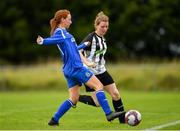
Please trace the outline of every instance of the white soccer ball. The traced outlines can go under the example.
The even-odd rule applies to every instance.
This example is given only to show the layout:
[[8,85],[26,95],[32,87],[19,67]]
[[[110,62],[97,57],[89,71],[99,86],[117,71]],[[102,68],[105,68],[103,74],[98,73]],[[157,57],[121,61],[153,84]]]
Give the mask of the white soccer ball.
[[128,125],[133,126],[134,126],[138,125],[141,121],[141,115],[139,111],[135,110],[128,110],[130,111],[126,112],[125,117],[125,121]]

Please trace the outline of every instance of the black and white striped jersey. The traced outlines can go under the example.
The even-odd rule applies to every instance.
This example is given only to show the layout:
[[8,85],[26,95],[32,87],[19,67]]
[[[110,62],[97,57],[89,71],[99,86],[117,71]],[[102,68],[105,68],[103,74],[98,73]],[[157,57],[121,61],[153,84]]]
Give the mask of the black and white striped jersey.
[[96,75],[104,73],[106,70],[105,65],[105,61],[104,56],[106,52],[107,48],[106,41],[104,37],[101,37],[99,36],[94,32],[90,33],[82,42],[90,42],[90,46],[89,44],[86,48],[85,47],[83,51],[85,56],[90,62],[94,62],[97,66],[94,68],[90,68],[91,71]]

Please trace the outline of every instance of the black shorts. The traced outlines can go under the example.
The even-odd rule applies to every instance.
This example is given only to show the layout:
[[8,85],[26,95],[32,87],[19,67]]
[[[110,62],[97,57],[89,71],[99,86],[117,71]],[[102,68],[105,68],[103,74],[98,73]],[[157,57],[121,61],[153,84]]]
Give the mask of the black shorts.
[[[110,74],[106,71],[104,73],[97,75],[95,75],[100,81],[103,85],[104,86],[109,85],[114,83],[114,81]],[[92,92],[96,90],[92,89],[86,85],[85,84],[86,92]]]

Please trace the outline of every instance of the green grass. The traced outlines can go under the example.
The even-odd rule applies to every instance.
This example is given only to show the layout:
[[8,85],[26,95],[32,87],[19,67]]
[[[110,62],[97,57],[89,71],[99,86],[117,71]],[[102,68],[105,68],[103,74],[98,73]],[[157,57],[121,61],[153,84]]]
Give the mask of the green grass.
[[[97,108],[78,103],[77,108],[69,110],[61,120],[59,127],[50,127],[46,125],[48,121],[61,103],[68,98],[68,93],[64,91],[48,91],[10,92],[0,92],[0,130],[29,130],[33,129],[40,130],[142,130],[150,128],[159,125],[164,124],[175,121],[180,120],[180,103],[179,105],[180,97],[179,92],[143,92],[127,91],[121,90],[121,92],[126,110],[132,109],[136,109],[140,111],[142,115],[142,121],[139,126],[133,127],[118,123],[118,120],[114,120],[112,123],[107,122],[101,108]],[[176,130],[180,130],[180,124],[164,128],[162,129]],[[109,97],[108,94],[109,101],[111,101]]]

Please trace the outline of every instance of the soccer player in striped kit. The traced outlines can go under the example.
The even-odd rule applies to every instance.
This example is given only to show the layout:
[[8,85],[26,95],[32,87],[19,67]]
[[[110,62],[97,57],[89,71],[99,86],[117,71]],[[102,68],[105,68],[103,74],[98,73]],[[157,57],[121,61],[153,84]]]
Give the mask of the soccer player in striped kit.
[[54,18],[52,18],[50,22],[51,28],[51,37],[45,38],[40,37],[42,36],[38,36],[37,40],[37,44],[42,45],[56,45],[58,48],[62,56],[63,64],[63,72],[68,84],[69,98],[62,103],[56,112],[48,123],[51,126],[55,126],[59,125],[59,122],[62,117],[71,107],[75,107],[77,102],[78,103],[80,86],[83,84],[85,84],[89,86],[94,89],[95,89],[97,99],[103,110],[105,114],[108,121],[110,121],[118,117],[123,113],[119,112],[114,112],[111,110],[103,90],[103,86],[99,80],[96,77],[90,70],[83,66],[78,49],[77,50],[77,45],[74,38],[66,29],[68,29],[72,23],[70,11],[63,9],[64,10],[59,10],[55,13]]
[[[111,95],[112,99],[112,101],[115,111],[120,111],[124,112],[119,118],[120,123],[125,123],[125,118],[124,120],[125,113],[123,103],[119,92],[113,79],[109,73],[107,71],[105,67],[105,63],[104,56],[106,52],[107,48],[106,41],[104,37],[108,29],[109,25],[109,19],[107,15],[106,15],[102,12],[101,12],[97,14],[94,25],[95,27],[95,31],[91,33],[83,40],[82,44],[78,46],[78,48],[80,51],[81,57],[83,61],[95,75],[101,82],[103,85],[105,90]],[[80,95],[79,100],[79,101],[89,105],[98,106],[99,106],[95,92],[93,92],[92,95],[93,96],[84,95]],[[95,90],[91,88],[86,85],[85,84],[86,90],[87,92],[94,91]]]

